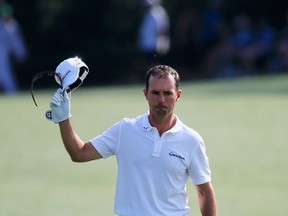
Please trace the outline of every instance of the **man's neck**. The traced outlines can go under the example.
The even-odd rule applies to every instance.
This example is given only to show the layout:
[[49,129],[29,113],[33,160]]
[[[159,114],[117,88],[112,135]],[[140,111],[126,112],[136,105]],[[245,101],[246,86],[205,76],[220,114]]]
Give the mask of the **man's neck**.
[[171,129],[176,123],[176,118],[173,114],[170,116],[168,116],[164,118],[156,118],[151,115],[149,115],[149,119],[151,126],[155,127],[157,129],[160,136],[165,132]]

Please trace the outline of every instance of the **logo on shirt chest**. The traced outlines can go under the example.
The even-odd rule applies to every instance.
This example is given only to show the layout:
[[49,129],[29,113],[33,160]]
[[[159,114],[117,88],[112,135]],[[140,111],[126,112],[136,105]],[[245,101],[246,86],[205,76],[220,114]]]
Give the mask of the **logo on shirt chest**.
[[170,151],[169,156],[178,158],[182,160],[185,160],[185,158],[180,155],[177,154],[173,152],[171,152]]

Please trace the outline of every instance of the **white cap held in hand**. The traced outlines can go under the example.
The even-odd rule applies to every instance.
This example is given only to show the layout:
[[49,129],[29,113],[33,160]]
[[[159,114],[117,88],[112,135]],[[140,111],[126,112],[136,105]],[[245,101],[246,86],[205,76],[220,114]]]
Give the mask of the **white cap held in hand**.
[[69,92],[73,91],[81,85],[86,77],[89,71],[89,69],[87,65],[79,58],[77,57],[73,57],[75,58],[69,58],[61,62],[57,67],[55,73],[55,79],[58,84],[61,85],[63,91],[66,90]]

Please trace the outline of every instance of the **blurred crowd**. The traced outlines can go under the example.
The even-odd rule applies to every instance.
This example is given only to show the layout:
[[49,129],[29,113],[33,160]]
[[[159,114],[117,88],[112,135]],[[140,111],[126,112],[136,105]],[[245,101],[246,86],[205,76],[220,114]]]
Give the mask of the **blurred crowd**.
[[232,18],[228,20],[223,17],[221,13],[221,1],[212,1],[208,7],[203,9],[196,7],[187,8],[181,14],[176,22],[175,40],[174,43],[176,62],[180,63],[179,67],[188,74],[202,78],[234,77],[243,76],[266,73],[280,73],[288,71],[288,25],[282,29],[277,29],[271,25],[265,17],[253,17],[253,19],[246,14],[235,14]]
[[[224,17],[223,5],[221,0],[212,0],[204,7],[194,5],[183,9],[183,11],[179,11],[177,16],[170,19],[161,0],[141,0],[146,4],[147,11],[140,26],[138,43],[142,53],[146,62],[147,69],[153,64],[169,64],[174,66],[181,71],[185,78],[214,78],[246,76],[258,74],[277,73],[283,73],[288,71],[288,14],[287,17],[287,26],[279,29],[273,26],[269,23],[269,17],[259,16],[256,14],[252,17],[244,13],[235,14],[231,17]],[[162,53],[160,43],[162,39]],[[139,66],[139,60],[136,65]]]
[[[98,62],[91,62],[91,67],[97,67],[97,71],[104,73],[96,79],[90,79],[91,82],[113,83],[122,81],[118,74],[119,70],[126,72],[125,81],[132,82],[138,82],[143,76],[143,72],[155,64],[167,64],[176,68],[181,74],[183,79],[196,78],[200,79],[247,76],[256,74],[283,73],[288,71],[288,10],[286,25],[274,26],[271,22],[271,17],[241,13],[227,16],[227,11],[224,7],[222,0],[207,0],[199,6],[194,2],[185,4],[176,9],[174,4],[160,0],[137,0],[140,4],[140,11],[134,6],[135,18],[123,21],[127,29],[122,29],[120,24],[110,25],[106,28],[108,22],[98,22],[97,31],[102,32],[95,34],[90,32],[90,27],[98,19],[103,21],[102,16],[106,15],[107,11],[118,12],[113,10],[115,6],[107,4],[103,14],[90,19],[90,13],[84,13],[82,22],[75,14],[75,10],[70,10],[60,13],[65,8],[67,3],[61,3],[63,9],[54,11],[52,6],[46,7],[49,1],[43,1],[43,8],[48,14],[45,20],[51,22],[50,26],[45,22],[37,22],[33,25],[42,27],[33,29],[30,24],[22,25],[26,32],[30,32],[28,39],[29,48],[35,56],[28,58],[28,51],[18,22],[15,18],[13,7],[4,0],[0,0],[0,91],[9,94],[15,94],[19,89],[16,75],[21,84],[21,77],[27,78],[18,71],[14,72],[13,68],[23,62],[33,58],[33,61],[27,62],[28,70],[35,67],[35,62],[42,65],[46,57],[53,55],[54,50],[50,49],[50,43],[57,44],[59,56],[78,51],[88,59],[98,58]],[[54,31],[65,29],[66,34],[54,37]],[[107,61],[114,61],[110,69],[111,73],[106,73],[107,67]],[[47,43],[35,43],[34,38],[40,38]],[[55,20],[63,20],[54,24],[50,19],[52,13]],[[77,1],[71,1],[70,7],[78,5]],[[126,37],[126,44],[117,38]],[[92,8],[88,4],[83,6],[85,10]],[[114,22],[118,21],[122,13],[119,13]],[[135,28],[139,31],[134,39]],[[114,48],[112,53],[107,45]],[[80,28],[83,34],[77,34]],[[80,40],[82,43],[73,43]],[[98,48],[101,52],[95,52]],[[109,74],[116,74],[114,77]],[[138,49],[134,49],[136,44]]]
[[17,21],[14,17],[14,10],[12,6],[4,1],[0,0],[0,88],[5,94],[12,95],[18,92],[19,88],[16,75],[13,69],[13,63],[18,62],[22,62],[26,59],[27,55],[27,50],[20,27]]

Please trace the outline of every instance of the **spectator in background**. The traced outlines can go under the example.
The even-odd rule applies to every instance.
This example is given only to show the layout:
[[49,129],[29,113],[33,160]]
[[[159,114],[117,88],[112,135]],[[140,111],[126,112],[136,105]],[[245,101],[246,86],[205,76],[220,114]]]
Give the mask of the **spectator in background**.
[[233,77],[238,76],[238,71],[235,65],[235,60],[234,56],[235,50],[235,46],[233,42],[233,35],[231,31],[228,27],[227,25],[222,25],[222,31],[219,42],[214,45],[208,50],[207,54],[204,58],[204,59],[202,67],[203,72],[207,78],[214,78]]
[[269,64],[271,73],[280,73],[287,72],[288,70],[288,38],[281,38],[279,39],[278,39],[275,46],[274,51],[275,52],[273,58],[271,58]]
[[209,49],[218,43],[219,43],[222,36],[223,30],[224,21],[221,13],[222,5],[222,1],[220,0],[211,0],[208,2],[208,6],[204,9],[203,13],[202,24],[202,37],[204,41],[204,48],[205,50]]
[[269,61],[274,45],[276,34],[274,29],[263,18],[259,18],[254,26],[249,17],[243,14],[235,16],[232,22],[232,29],[227,28],[222,28],[222,34],[220,42],[218,43],[210,49],[206,57],[204,71],[212,77],[234,77],[250,75],[258,73],[260,70],[267,70]]
[[183,9],[179,14],[179,16],[176,20],[176,24],[175,26],[176,30],[175,39],[175,46],[177,55],[175,55],[175,60],[176,58],[177,63],[180,62],[180,66],[178,66],[182,68],[182,74],[184,71],[184,74],[190,76],[190,74],[198,73],[197,67],[198,67],[202,59],[203,53],[203,48],[202,25],[202,12],[198,6],[191,3],[192,4]]
[[200,6],[196,3],[191,3],[185,7],[183,11],[179,12],[179,16],[176,20],[175,48],[176,48],[177,55],[175,55],[175,59],[179,62],[181,62],[180,66],[185,73],[188,78],[201,78],[209,76],[211,74],[207,70],[210,66],[207,65],[205,60],[210,53],[210,50],[217,46],[222,40],[222,36],[225,25],[223,18],[221,14],[222,1],[218,0],[210,0],[204,8]]
[[23,38],[19,25],[16,19],[14,18],[13,13],[13,7],[6,3],[2,3],[0,6],[0,88],[4,90],[5,93],[10,95],[16,93],[19,89],[12,67],[12,60],[14,59],[19,62],[24,61],[27,55],[27,50]]
[[269,71],[273,73],[280,73],[287,72],[288,70],[288,11],[287,9],[286,18],[286,25],[283,26],[277,33],[277,37],[276,39],[274,48],[272,58],[269,59]]
[[161,63],[161,57],[163,57],[169,52],[170,46],[169,23],[169,18],[167,12],[161,4],[161,0],[142,0],[141,3],[145,9],[145,13],[143,18],[139,29],[138,42],[138,46],[141,54],[143,58],[142,59],[146,69],[157,64]]
[[244,15],[240,15],[235,17],[235,23],[234,21],[236,31],[234,39],[235,45],[235,56],[237,63],[238,61],[239,73],[241,75],[249,75],[257,73],[260,68],[264,69],[268,57],[272,50],[274,44],[275,38],[275,32],[273,28],[266,22],[264,18],[257,19],[256,25],[252,25],[249,17]]
[[249,61],[250,59],[248,55],[250,54],[251,50],[249,50],[249,49],[253,43],[254,33],[254,29],[250,19],[250,17],[245,14],[240,14],[235,16],[232,22],[233,36],[233,41],[235,48],[235,54],[234,52],[235,60],[236,64],[237,62],[237,67],[239,70],[239,75],[248,75],[252,73],[251,62]]

